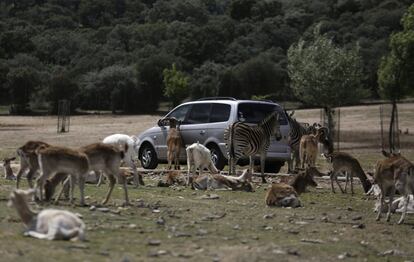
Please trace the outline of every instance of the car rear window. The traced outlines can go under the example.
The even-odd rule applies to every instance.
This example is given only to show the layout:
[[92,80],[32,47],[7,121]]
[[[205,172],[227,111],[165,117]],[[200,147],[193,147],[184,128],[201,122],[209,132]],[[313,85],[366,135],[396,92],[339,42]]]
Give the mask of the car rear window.
[[279,112],[279,123],[282,125],[287,125],[287,120],[284,113],[281,110],[278,106],[270,104],[254,103],[240,103],[238,106],[238,120],[244,122],[250,123],[254,123],[256,124],[260,122],[268,115],[275,110]]
[[229,120],[231,108],[230,106],[231,105],[214,103],[212,105],[210,117],[209,123],[219,122],[224,122]]

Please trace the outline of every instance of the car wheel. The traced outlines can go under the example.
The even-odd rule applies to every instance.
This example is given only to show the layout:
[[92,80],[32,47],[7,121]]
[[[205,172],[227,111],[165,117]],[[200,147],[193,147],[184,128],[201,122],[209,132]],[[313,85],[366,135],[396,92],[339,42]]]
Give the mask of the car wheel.
[[214,164],[218,170],[222,170],[226,164],[226,159],[223,155],[221,151],[217,145],[212,144],[207,146],[211,153],[211,157]]
[[158,161],[156,153],[154,149],[151,145],[147,144],[144,144],[140,151],[140,159],[142,167],[146,169],[154,169],[157,167],[158,163]]
[[283,165],[284,165],[284,162],[278,161],[273,161],[271,162],[266,162],[265,165],[265,173],[278,173]]

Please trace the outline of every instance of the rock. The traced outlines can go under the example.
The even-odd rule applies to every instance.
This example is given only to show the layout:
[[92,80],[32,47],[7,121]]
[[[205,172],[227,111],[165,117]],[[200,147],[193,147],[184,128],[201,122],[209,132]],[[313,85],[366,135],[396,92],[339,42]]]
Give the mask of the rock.
[[95,211],[96,210],[96,206],[92,205],[89,209],[91,211]]
[[135,224],[129,224],[128,227],[129,228],[133,229],[137,227],[137,225]]
[[347,252],[344,253],[339,255],[338,254],[338,259],[341,260],[345,259],[346,258],[351,257],[351,255]]
[[153,208],[152,213],[159,213],[162,212],[158,209],[154,209]]
[[205,194],[207,195],[203,195],[198,198],[201,199],[205,199],[209,200],[218,199],[220,198],[219,195],[215,194]]
[[102,212],[106,213],[110,211],[110,209],[105,207],[99,207],[101,208],[96,208],[96,210]]
[[301,239],[301,242],[316,244],[320,244],[324,243],[322,240],[318,239]]
[[362,224],[353,225],[352,228],[360,229],[364,229],[365,227],[365,225],[361,223]]
[[379,253],[379,256],[392,256],[390,255],[396,256],[400,256],[404,255],[404,252],[403,252],[399,250],[393,249],[389,250],[387,250],[383,252]]
[[181,232],[177,232],[173,235],[176,237],[190,237],[193,236],[189,233]]
[[351,207],[347,207],[347,211],[353,211],[353,208]]
[[208,233],[208,231],[204,229],[200,229],[197,231],[197,235],[200,236],[207,235]]
[[239,225],[236,225],[232,227],[234,228],[232,229],[236,230],[240,230],[241,229]]
[[329,220],[327,216],[323,216],[321,219],[321,221],[326,223],[326,222],[330,221]]
[[161,225],[165,225],[165,219],[163,217],[159,217],[156,222],[156,224]]
[[355,221],[357,220],[361,220],[362,218],[362,216],[358,215],[360,216],[356,216],[351,219]]
[[270,219],[274,218],[274,214],[265,214],[263,217],[263,219]]
[[152,239],[148,240],[147,244],[151,246],[158,246],[162,243],[161,242],[160,240],[159,240]]

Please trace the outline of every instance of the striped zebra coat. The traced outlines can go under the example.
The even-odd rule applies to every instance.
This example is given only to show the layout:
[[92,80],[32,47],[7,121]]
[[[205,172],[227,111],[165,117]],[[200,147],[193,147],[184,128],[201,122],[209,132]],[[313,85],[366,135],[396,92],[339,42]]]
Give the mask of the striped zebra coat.
[[235,175],[236,173],[235,166],[240,158],[245,156],[249,156],[250,165],[250,169],[253,173],[254,157],[256,154],[260,154],[261,172],[263,182],[266,182],[264,175],[264,169],[266,154],[270,144],[270,139],[272,135],[275,135],[276,140],[281,140],[281,135],[279,123],[279,112],[274,111],[263,120],[256,126],[251,126],[243,122],[237,121],[227,127],[224,133],[224,140],[227,146],[229,163],[229,175]]

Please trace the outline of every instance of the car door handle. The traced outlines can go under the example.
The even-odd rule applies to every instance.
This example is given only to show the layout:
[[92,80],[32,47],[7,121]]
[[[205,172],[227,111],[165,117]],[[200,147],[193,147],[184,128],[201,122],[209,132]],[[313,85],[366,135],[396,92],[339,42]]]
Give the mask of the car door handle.
[[202,135],[203,135],[207,132],[205,130],[201,130],[200,133]]

